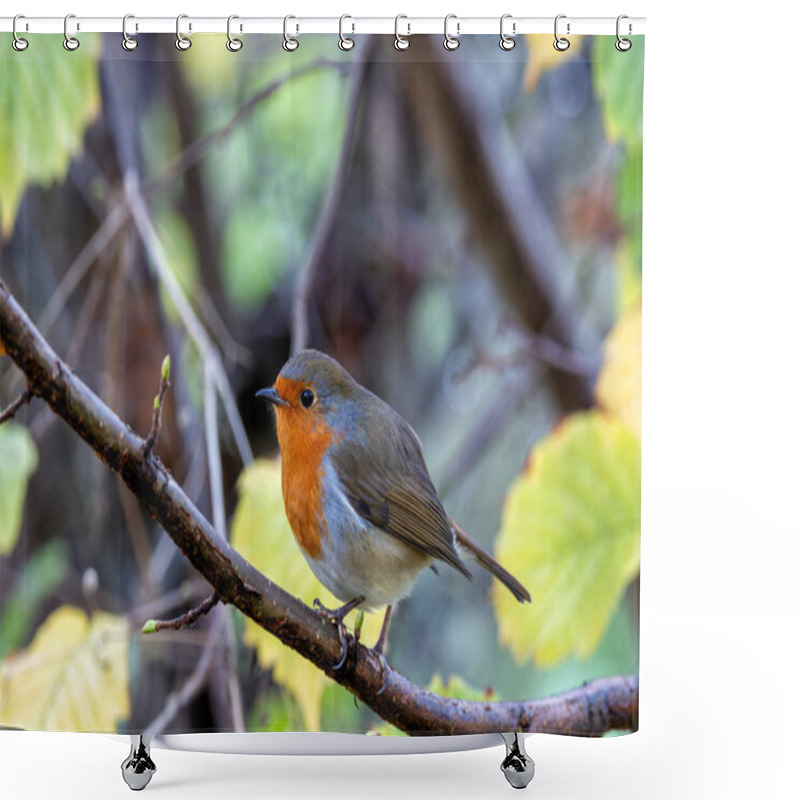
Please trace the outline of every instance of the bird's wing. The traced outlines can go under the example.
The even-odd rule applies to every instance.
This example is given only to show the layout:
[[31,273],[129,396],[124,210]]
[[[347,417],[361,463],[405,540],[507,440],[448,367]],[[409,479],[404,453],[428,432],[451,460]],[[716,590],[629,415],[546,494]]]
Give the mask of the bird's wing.
[[351,437],[346,447],[333,446],[329,454],[351,505],[360,516],[377,527],[429,555],[449,564],[467,577],[471,575],[456,551],[453,531],[426,469],[418,439],[408,424],[392,410],[393,424],[371,425],[370,447],[357,445],[358,437]]

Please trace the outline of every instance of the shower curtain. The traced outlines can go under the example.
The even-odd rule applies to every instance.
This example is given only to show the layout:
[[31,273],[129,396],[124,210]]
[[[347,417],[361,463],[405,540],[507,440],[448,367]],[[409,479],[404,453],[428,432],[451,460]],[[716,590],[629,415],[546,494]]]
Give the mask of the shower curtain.
[[[4,33],[0,54],[0,725],[23,729],[114,732],[327,731],[388,735],[536,731],[593,736],[638,729],[638,605],[640,537],[643,36],[624,52],[614,36],[570,37],[568,50],[557,50],[552,36],[518,36],[514,49],[499,48],[497,36],[467,36],[456,50],[444,49],[441,37],[411,36],[405,50],[390,36],[356,36],[349,50],[335,36],[305,35],[293,51],[279,36],[243,36],[244,46],[227,48],[225,35],[197,34],[179,51],[174,36],[147,34],[129,51],[115,34],[78,34],[80,47],[67,53],[61,36],[33,35],[19,53]],[[308,347],[326,353],[414,427],[435,494],[451,520],[526,588],[531,602],[522,602],[459,547],[471,579],[441,559],[425,565],[405,600],[395,602],[381,657],[375,650],[384,609],[352,610],[339,628],[313,604],[332,609],[353,598],[335,596],[316,576],[287,512],[284,483],[310,462],[282,470],[273,411],[254,396],[274,383],[287,359]],[[350,512],[381,526],[380,508],[363,509],[352,496]],[[384,564],[374,566],[378,583],[392,579]]]

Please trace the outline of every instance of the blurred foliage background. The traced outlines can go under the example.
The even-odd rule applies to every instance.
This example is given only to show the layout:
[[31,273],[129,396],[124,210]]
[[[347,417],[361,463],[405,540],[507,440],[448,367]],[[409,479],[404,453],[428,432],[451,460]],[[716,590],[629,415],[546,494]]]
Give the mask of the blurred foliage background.
[[[0,39],[0,267],[3,279],[66,363],[139,433],[147,434],[163,356],[170,352],[173,365],[157,452],[197,505],[260,570],[305,601],[331,602],[304,563],[283,515],[273,420],[253,398],[301,341],[329,352],[412,423],[421,439],[434,482],[449,513],[529,587],[534,603],[522,607],[478,570],[472,585],[450,569],[426,573],[393,616],[387,656],[393,667],[414,681],[453,696],[512,700],[543,696],[597,677],[638,672],[639,471],[641,426],[641,309],[642,37],[627,54],[615,51],[613,37],[574,37],[567,53],[554,52],[551,36],[529,37],[511,52],[500,52],[495,37],[471,37],[453,54],[425,36],[399,55],[387,38],[359,37],[354,52],[341,53],[334,37],[307,36],[296,53],[284,53],[277,37],[246,37],[242,52],[228,53],[222,36],[197,35],[189,52],[177,53],[171,36],[143,36],[135,53],[122,51],[117,37],[86,36],[75,53],[65,53],[57,36],[35,36],[24,54]],[[33,402],[0,428],[0,722],[8,726],[72,730],[390,730],[336,684],[239,615],[219,607],[193,629],[143,636],[145,619],[173,616],[201,599],[207,587],[119,482],[41,403]],[[4,408],[25,386],[9,359],[0,357],[0,399]],[[368,614],[363,639],[374,642],[381,619]],[[151,229],[131,210],[139,198]]]

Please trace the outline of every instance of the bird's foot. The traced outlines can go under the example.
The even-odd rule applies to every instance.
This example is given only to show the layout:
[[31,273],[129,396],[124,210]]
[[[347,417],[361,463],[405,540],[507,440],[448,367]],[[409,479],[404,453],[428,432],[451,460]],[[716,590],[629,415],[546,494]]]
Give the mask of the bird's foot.
[[376,652],[374,648],[372,651],[380,661],[383,680],[381,687],[376,694],[376,696],[380,696],[385,690],[388,684],[390,668],[382,652]]
[[313,603],[314,609],[320,612],[321,616],[336,626],[337,628],[341,650],[340,658],[332,668],[335,671],[339,670],[344,664],[347,658],[348,652],[348,646],[346,629],[343,621],[347,614],[359,605],[364,602],[364,597],[360,596],[350,601],[337,609],[329,609],[323,605],[317,597]]

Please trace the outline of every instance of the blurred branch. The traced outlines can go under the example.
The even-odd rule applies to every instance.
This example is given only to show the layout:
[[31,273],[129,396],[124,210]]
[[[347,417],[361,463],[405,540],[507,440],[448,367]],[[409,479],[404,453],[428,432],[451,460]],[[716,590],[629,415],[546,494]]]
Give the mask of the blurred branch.
[[440,495],[445,496],[459,484],[463,482],[467,474],[478,462],[480,456],[490,442],[496,442],[523,405],[530,399],[531,383],[530,377],[514,375],[501,385],[502,390],[497,392],[497,396],[474,422],[460,443],[456,453],[442,471],[437,481],[437,485]]
[[339,209],[354,140],[362,94],[367,57],[356,61],[348,95],[348,107],[345,130],[335,172],[328,186],[327,192],[307,251],[308,257],[299,272],[294,294],[292,313],[291,352],[295,353],[307,347],[309,338],[308,321],[308,304],[315,276],[330,240],[336,215]]
[[[238,554],[210,525],[155,455],[144,456],[144,440],[123,423],[57,356],[0,280],[0,340],[8,354],[26,376],[29,386],[91,447],[108,468],[119,474],[147,511],[163,527],[224,603],[231,604],[338,682],[387,721],[412,734],[466,734],[493,731],[529,731],[597,735],[613,729],[636,729],[638,725],[638,676],[605,678],[550,698],[521,702],[476,702],[442,697],[416,685],[390,668],[387,675],[377,656],[348,636],[348,657],[339,671],[331,669],[341,656],[337,627],[264,576]],[[180,696],[195,691],[205,678],[201,674]]]
[[[441,166],[467,216],[473,232],[486,254],[485,264],[493,278],[497,290],[525,328],[535,335],[544,334],[568,351],[573,351],[577,336],[577,317],[559,287],[559,272],[568,261],[545,207],[531,182],[524,179],[526,167],[517,150],[509,146],[503,131],[503,111],[494,95],[467,85],[458,73],[464,67],[446,60],[426,37],[419,37],[418,54],[413,61],[405,60],[400,74],[407,88],[408,102],[417,119],[417,124],[430,143],[437,166]],[[549,373],[556,396],[565,412],[593,405],[593,378],[569,369],[551,358]],[[387,58],[397,57],[388,47]]]
[[170,297],[187,332],[197,348],[203,361],[208,364],[219,392],[243,463],[248,464],[254,459],[228,378],[222,367],[221,359],[217,350],[184,294],[167,261],[166,255],[149,213],[135,172],[128,172],[125,176],[125,193],[132,218],[159,279]]
[[8,420],[13,418],[17,411],[24,405],[28,404],[33,395],[33,393],[30,388],[26,388],[22,393],[22,394],[9,404],[7,408],[0,413],[0,424],[4,423]]
[[[217,533],[227,540],[227,530],[222,469],[217,420],[216,392],[210,364],[207,360],[204,364],[204,422],[213,524]],[[245,729],[240,686],[233,656],[235,652],[235,638],[230,609],[221,609],[219,613],[224,617],[222,624],[229,657],[222,671],[226,674],[223,677],[228,689],[228,708],[231,714],[234,731],[242,733]]]
[[143,194],[148,195],[168,186],[182,173],[194,165],[207,153],[210,148],[228,138],[238,125],[245,121],[259,104],[270,97],[288,82],[322,69],[334,69],[347,72],[350,68],[349,62],[341,62],[324,59],[319,59],[291,70],[261,89],[240,105],[228,123],[221,128],[195,141],[178,154],[163,171],[145,181],[142,186]]
[[158,735],[170,724],[179,711],[187,706],[202,689],[206,684],[219,638],[221,621],[217,621],[217,626],[209,635],[207,640],[203,647],[202,654],[190,676],[179,689],[168,696],[164,708],[152,722],[148,725],[143,733],[151,736]]
[[452,379],[456,382],[466,379],[475,369],[482,367],[500,371],[531,361],[537,361],[565,372],[594,379],[599,367],[599,361],[579,352],[566,349],[557,342],[543,336],[528,334],[526,342],[512,353],[500,356],[485,350],[476,350],[471,358],[463,367],[453,374]]
[[123,204],[115,203],[103,221],[67,270],[37,322],[38,328],[46,335],[71,296],[95,261],[127,219],[128,213]]

